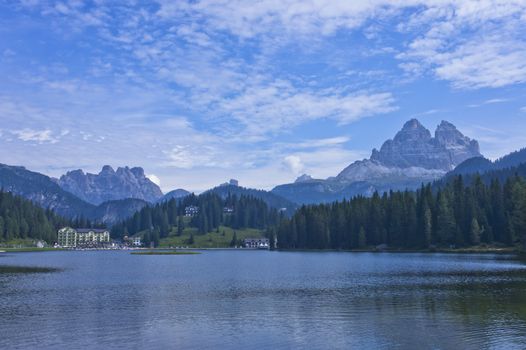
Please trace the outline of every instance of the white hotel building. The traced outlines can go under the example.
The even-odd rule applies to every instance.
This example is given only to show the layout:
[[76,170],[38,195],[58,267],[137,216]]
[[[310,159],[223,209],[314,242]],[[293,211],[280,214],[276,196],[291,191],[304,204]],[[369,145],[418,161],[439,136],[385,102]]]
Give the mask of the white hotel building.
[[58,245],[62,247],[70,248],[79,247],[97,247],[105,244],[110,242],[110,234],[108,230],[104,229],[82,228],[76,229],[69,227],[64,227],[58,231]]

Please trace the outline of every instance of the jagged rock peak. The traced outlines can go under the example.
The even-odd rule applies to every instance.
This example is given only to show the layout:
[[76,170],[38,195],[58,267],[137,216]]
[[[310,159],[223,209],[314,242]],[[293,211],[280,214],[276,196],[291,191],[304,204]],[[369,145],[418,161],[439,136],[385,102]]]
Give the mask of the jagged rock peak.
[[441,130],[439,129],[446,130],[457,130],[456,126],[448,121],[442,120],[440,124],[437,126],[437,130]]
[[131,173],[132,173],[137,177],[145,177],[144,170],[142,167],[134,167],[130,169]]
[[418,119],[414,118],[407,121],[402,128],[402,131],[407,130],[414,130],[423,129],[427,130],[419,121]]
[[295,180],[295,183],[298,183],[305,182],[313,180],[313,179],[310,175],[304,174],[300,176]]
[[[109,165],[104,165],[99,173],[100,174],[114,174],[115,172],[113,168]],[[80,171],[82,171],[81,169]]]
[[152,203],[157,201],[163,195],[159,187],[146,177],[142,168],[138,167],[120,167],[115,171],[110,165],[105,165],[98,174],[85,173],[81,170],[71,171],[61,177],[58,181],[59,186],[65,190],[74,194],[80,198],[90,203],[97,205],[105,201],[131,198],[144,200]]
[[403,127],[392,140],[388,140],[384,143],[379,151],[374,148],[370,160],[375,161],[384,166],[401,168],[416,167],[427,169],[439,169],[447,172],[463,161],[473,157],[480,156],[478,142],[472,140],[465,136],[452,124],[446,121],[442,121],[435,131],[435,137],[432,137],[430,131],[423,126],[417,119],[412,119],[405,123]]
[[403,127],[395,136],[393,140],[394,142],[425,141],[431,139],[431,135],[430,131],[423,126],[417,119],[412,119],[405,123]]

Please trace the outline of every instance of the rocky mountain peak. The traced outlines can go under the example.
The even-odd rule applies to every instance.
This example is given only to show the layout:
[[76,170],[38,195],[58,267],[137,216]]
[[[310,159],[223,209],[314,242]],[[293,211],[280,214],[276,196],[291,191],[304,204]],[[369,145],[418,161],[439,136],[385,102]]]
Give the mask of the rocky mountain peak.
[[405,123],[403,127],[395,136],[393,140],[395,143],[416,142],[425,142],[431,139],[431,135],[430,131],[423,126],[417,119],[412,119]]
[[[104,165],[99,173],[99,175],[106,174],[114,174],[115,172],[113,168],[109,165]],[[83,171],[79,169],[81,172]]]
[[430,132],[417,119],[410,119],[403,127],[392,140],[389,140],[384,143],[379,151],[374,149],[370,159],[384,166],[402,168],[417,167],[427,169],[434,169],[444,171],[448,171],[452,169],[463,161],[473,157],[480,156],[478,143],[465,136],[452,124],[443,120],[436,130],[435,137],[432,137]]
[[468,137],[464,136],[454,125],[446,121],[442,121],[435,131],[435,139],[437,143],[445,148],[450,156],[453,167],[470,158],[481,156],[478,142],[476,140],[472,140]]
[[457,130],[456,126],[448,121],[442,120],[440,124],[437,127],[437,131],[440,130]]
[[145,177],[144,169],[141,167],[134,167],[130,169],[130,172],[136,176],[137,178],[141,178]]
[[371,195],[375,191],[382,192],[392,190],[416,189],[423,183],[430,182],[438,179],[464,161],[471,158],[480,157],[478,142],[465,136],[452,124],[443,120],[437,128],[434,136],[416,119],[411,119],[404,124],[401,130],[397,132],[393,139],[385,141],[379,150],[374,148],[370,158],[353,162],[344,169],[335,177],[330,177],[325,180],[308,181],[307,175],[302,175],[292,184],[278,186],[272,191],[292,201],[300,201],[304,203],[314,203],[322,201],[331,201],[344,198],[349,198],[355,195]]
[[146,177],[142,168],[138,167],[131,168],[127,167],[120,167],[115,171],[110,165],[105,165],[98,174],[85,173],[81,170],[71,171],[61,177],[57,183],[65,190],[90,203],[97,205],[105,201],[131,198],[144,200],[150,202],[156,202],[163,195],[159,187]]

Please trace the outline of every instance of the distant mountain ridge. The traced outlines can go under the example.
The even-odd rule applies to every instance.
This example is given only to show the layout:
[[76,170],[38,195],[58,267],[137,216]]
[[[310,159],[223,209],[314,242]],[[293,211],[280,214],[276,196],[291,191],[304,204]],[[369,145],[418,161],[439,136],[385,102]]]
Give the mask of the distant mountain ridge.
[[58,214],[70,218],[88,214],[95,206],[82,200],[69,192],[65,191],[47,176],[39,173],[30,171],[21,166],[11,166],[0,163],[0,185],[4,190],[28,199],[44,208],[50,208]]
[[176,199],[183,198],[191,194],[192,193],[188,191],[183,189],[175,189],[165,194],[159,201],[168,201],[175,198]]
[[492,171],[504,170],[504,169],[517,167],[526,163],[526,147],[517,151],[515,151],[496,160],[492,161],[483,157],[477,157],[469,159],[461,163],[453,170],[446,175],[446,177],[451,177],[457,175],[465,175],[478,173],[480,174]]
[[98,174],[85,173],[80,169],[68,172],[59,179],[57,183],[61,188],[92,204],[98,205],[106,201],[126,199],[130,198],[139,199],[153,203],[157,201],[163,197],[163,193],[159,187],[145,176],[143,168],[137,167],[120,167],[115,171],[110,165],[105,165]]
[[414,189],[422,183],[437,180],[467,159],[481,156],[478,142],[465,136],[452,124],[444,120],[437,126],[434,136],[416,119],[412,119],[405,123],[402,129],[391,139],[384,142],[380,150],[374,148],[370,158],[354,162],[348,166],[336,176],[325,180],[313,179],[304,175],[297,179],[295,183],[282,185],[275,187],[272,192],[296,203],[310,203],[329,202],[358,195],[371,195],[375,190],[380,192],[392,190]]
[[147,202],[139,199],[126,199],[104,202],[98,205],[91,204],[79,198],[73,194],[61,188],[54,180],[47,176],[36,172],[30,171],[21,166],[11,166],[0,163],[0,186],[3,190],[28,199],[43,208],[48,208],[52,210],[56,213],[66,218],[76,218],[83,217],[92,221],[103,222],[110,225],[116,222],[127,218],[147,204]]

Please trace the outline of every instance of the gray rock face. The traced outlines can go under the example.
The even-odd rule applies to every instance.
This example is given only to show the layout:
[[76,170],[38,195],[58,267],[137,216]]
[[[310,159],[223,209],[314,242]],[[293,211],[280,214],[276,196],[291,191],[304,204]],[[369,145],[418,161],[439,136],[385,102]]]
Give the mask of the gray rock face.
[[77,170],[71,171],[61,177],[57,183],[63,189],[90,203],[97,205],[107,201],[131,198],[138,199],[153,203],[162,197],[162,192],[159,187],[146,177],[142,168],[138,167],[131,168],[127,167],[120,167],[115,171],[110,165],[105,165],[98,174],[84,173],[81,169]]
[[432,169],[445,171],[449,171],[465,160],[474,157],[480,156],[479,147],[477,141],[472,141],[457,130],[455,126],[448,122],[444,121],[437,127],[434,139],[430,132],[415,119],[412,119],[405,124],[401,131],[397,133],[393,140],[389,140],[384,143],[379,151],[374,150],[370,159],[379,163],[384,166],[402,168],[417,167],[427,169]]
[[392,140],[387,140],[379,150],[374,149],[370,158],[354,162],[348,166],[336,176],[323,180],[314,180],[309,177],[303,176],[297,179],[295,183],[277,186],[273,192],[298,203],[311,203],[332,201],[359,195],[369,195],[376,191],[400,190],[417,188],[423,183],[432,181],[440,178],[464,161],[468,159],[481,156],[478,142],[470,139],[457,130],[453,124],[444,121],[437,127],[434,137],[416,118],[408,121]]
[[442,121],[435,131],[435,140],[448,151],[451,161],[452,168],[448,170],[451,170],[464,161],[471,158],[481,156],[478,142],[465,136],[459,131],[458,131],[454,125],[446,121]]

